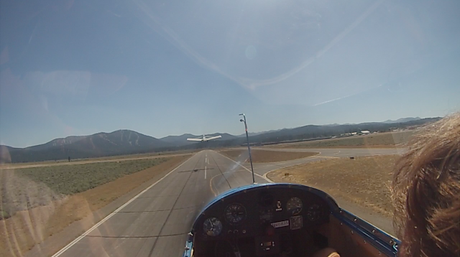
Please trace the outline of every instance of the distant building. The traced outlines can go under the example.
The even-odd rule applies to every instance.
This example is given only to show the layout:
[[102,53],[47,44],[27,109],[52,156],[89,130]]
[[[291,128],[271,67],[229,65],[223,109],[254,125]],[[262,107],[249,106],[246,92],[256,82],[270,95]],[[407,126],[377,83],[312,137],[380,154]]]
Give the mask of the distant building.
[[370,131],[366,130],[362,130],[364,131],[361,131],[361,134],[365,135],[370,134]]

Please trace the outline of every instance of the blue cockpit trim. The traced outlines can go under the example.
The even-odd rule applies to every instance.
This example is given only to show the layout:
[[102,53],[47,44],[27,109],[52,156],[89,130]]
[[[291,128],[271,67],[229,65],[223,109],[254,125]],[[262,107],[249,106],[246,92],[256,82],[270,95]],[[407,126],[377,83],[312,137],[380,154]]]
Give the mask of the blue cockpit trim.
[[[396,256],[400,242],[399,240],[371,224],[365,221],[351,213],[339,207],[333,198],[326,193],[315,188],[303,185],[287,183],[268,183],[266,184],[253,184],[231,189],[223,193],[212,200],[205,206],[195,220],[193,226],[194,229],[198,226],[197,221],[199,217],[205,213],[207,209],[229,196],[262,188],[272,189],[286,188],[309,192],[321,198],[326,201],[333,216],[350,228],[350,230],[356,233],[367,240],[371,244],[382,253],[387,256]],[[184,256],[190,256],[190,252],[193,247],[193,236],[194,232],[192,229],[191,236],[187,243],[187,250]]]
[[[237,194],[241,192],[248,191],[256,190],[260,188],[292,188],[304,191],[307,191],[316,195],[320,197],[325,200],[328,204],[330,209],[338,212],[339,208],[335,200],[326,193],[322,191],[315,188],[303,185],[288,183],[267,183],[265,184],[254,184],[242,186],[237,188],[233,188],[221,194],[212,200],[205,206],[197,217],[197,218],[205,212],[209,208],[215,204],[228,196]],[[195,224],[193,226],[195,229]],[[195,220],[194,224],[197,221]]]

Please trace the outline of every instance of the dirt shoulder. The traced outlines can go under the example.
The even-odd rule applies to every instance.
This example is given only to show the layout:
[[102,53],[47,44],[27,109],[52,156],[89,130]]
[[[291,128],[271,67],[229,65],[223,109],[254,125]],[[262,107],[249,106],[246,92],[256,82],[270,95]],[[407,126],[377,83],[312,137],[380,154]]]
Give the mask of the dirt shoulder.
[[[279,162],[309,157],[319,154],[316,152],[293,152],[279,151],[269,150],[251,149],[251,153],[253,162],[256,163]],[[247,149],[233,149],[231,150],[226,150],[220,151],[220,153],[234,160],[244,159],[248,158],[248,153]]]
[[369,209],[371,212],[391,218],[393,211],[390,195],[390,186],[393,168],[396,161],[399,156],[395,155],[383,156],[360,157],[353,159],[345,158],[324,160],[285,168],[271,172],[266,177],[276,182],[298,183],[317,188],[326,192],[334,198],[342,199],[359,207]]
[[39,256],[48,255],[57,251],[105,216],[139,192],[159,179],[190,156],[190,155],[172,157],[167,161],[152,167],[120,178],[89,190],[56,200],[45,206],[41,206],[18,212],[10,218],[0,221],[0,256],[22,256],[33,248],[29,256]]

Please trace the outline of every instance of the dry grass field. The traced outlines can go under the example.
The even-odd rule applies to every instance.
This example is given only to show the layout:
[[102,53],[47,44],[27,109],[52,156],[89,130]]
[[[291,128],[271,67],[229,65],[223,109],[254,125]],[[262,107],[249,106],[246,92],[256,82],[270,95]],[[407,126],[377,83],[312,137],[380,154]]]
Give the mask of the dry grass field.
[[[319,153],[313,152],[295,152],[273,151],[267,150],[251,149],[252,159],[255,164],[256,163],[277,162],[297,159],[309,157]],[[220,151],[220,153],[234,160],[246,159],[248,155],[247,149],[237,149],[233,150],[226,150]]]
[[101,162],[88,163],[76,165],[42,166],[27,168],[2,170],[0,189],[1,194],[0,199],[2,205],[0,209],[3,215],[0,218],[4,218],[14,214],[17,211],[24,210],[43,205],[47,205],[50,201],[61,199],[66,196],[86,191],[119,178],[160,164],[168,160],[167,158],[157,158],[153,159]]
[[392,210],[389,187],[391,182],[392,172],[395,162],[399,156],[394,155],[382,156],[360,157],[353,159],[344,158],[319,161],[290,167],[274,171],[268,174],[267,177],[276,182],[298,183],[317,188],[326,192],[334,198],[341,198],[358,205],[366,208],[370,208],[374,211],[384,215],[390,217],[393,211]]
[[270,147],[281,148],[312,148],[335,147],[359,147],[368,148],[391,147],[400,147],[404,146],[414,134],[417,131],[401,131],[403,132],[398,132],[378,133],[374,134],[331,139],[312,141],[297,143],[290,143],[275,145]]
[[113,156],[101,157],[85,159],[72,159],[70,163],[68,160],[46,161],[37,162],[15,163],[0,163],[0,169],[12,169],[27,168],[49,166],[75,165],[81,164],[96,163],[104,163],[117,161],[138,160],[154,159],[157,158],[173,157],[181,155],[189,155],[197,151],[195,150],[191,151],[185,151],[165,152],[145,154],[137,154],[129,155]]
[[[46,183],[53,183],[48,180],[44,183],[35,181],[41,176],[37,174],[20,174],[7,174],[5,170],[1,171],[2,185],[8,185],[5,180],[15,178],[18,186],[28,188],[17,195],[21,200],[19,204],[25,204],[28,208],[17,212],[9,218],[0,221],[0,256],[21,256],[36,244],[41,242],[50,236],[60,231],[73,222],[81,219],[141,185],[147,187],[144,182],[161,177],[167,171],[172,169],[185,160],[190,155],[185,155],[164,159],[160,162],[139,164],[136,168],[132,169],[123,165],[116,176],[110,181],[101,182],[97,186],[87,183],[81,177],[82,185],[89,189],[71,194],[67,196],[48,187]],[[39,195],[46,200],[48,204],[31,207],[29,200]],[[137,172],[126,172],[126,169],[137,170]],[[48,177],[52,180],[53,174],[49,173]],[[150,165],[148,169],[144,165]],[[105,174],[110,173],[106,169]],[[85,165],[74,165],[82,167]]]

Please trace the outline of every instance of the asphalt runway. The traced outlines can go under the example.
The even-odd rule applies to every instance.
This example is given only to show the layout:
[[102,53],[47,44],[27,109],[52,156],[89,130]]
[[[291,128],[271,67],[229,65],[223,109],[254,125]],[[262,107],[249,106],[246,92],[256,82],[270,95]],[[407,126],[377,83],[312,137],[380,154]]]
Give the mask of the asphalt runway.
[[[252,183],[252,177],[249,163],[245,162],[247,156],[241,156],[238,160],[234,161],[214,151],[204,150],[193,156],[163,178],[129,201],[54,255],[53,257],[64,256],[181,256],[184,249],[185,240],[195,218],[199,212],[211,199],[227,190]],[[300,151],[311,151],[320,152],[316,156],[284,162],[258,164],[254,165],[256,183],[271,183],[264,175],[270,171],[280,168],[321,159],[354,156],[365,156],[379,154],[390,154],[401,153],[402,149],[364,149],[309,149]],[[369,221],[375,224],[381,221],[381,217],[373,215]],[[273,149],[285,151],[295,151],[300,149]],[[359,208],[351,211],[360,212]],[[366,216],[365,212],[357,213]],[[391,222],[386,220],[384,225]]]
[[[127,204],[110,215],[98,226],[91,229],[78,239],[53,256],[181,256],[183,252],[187,233],[191,230],[192,223],[199,212],[209,201],[219,194],[233,188],[252,183],[252,175],[244,168],[233,161],[213,151],[206,150],[197,153],[160,181],[140,195],[134,198]],[[256,176],[256,183],[268,183],[263,177]]]

